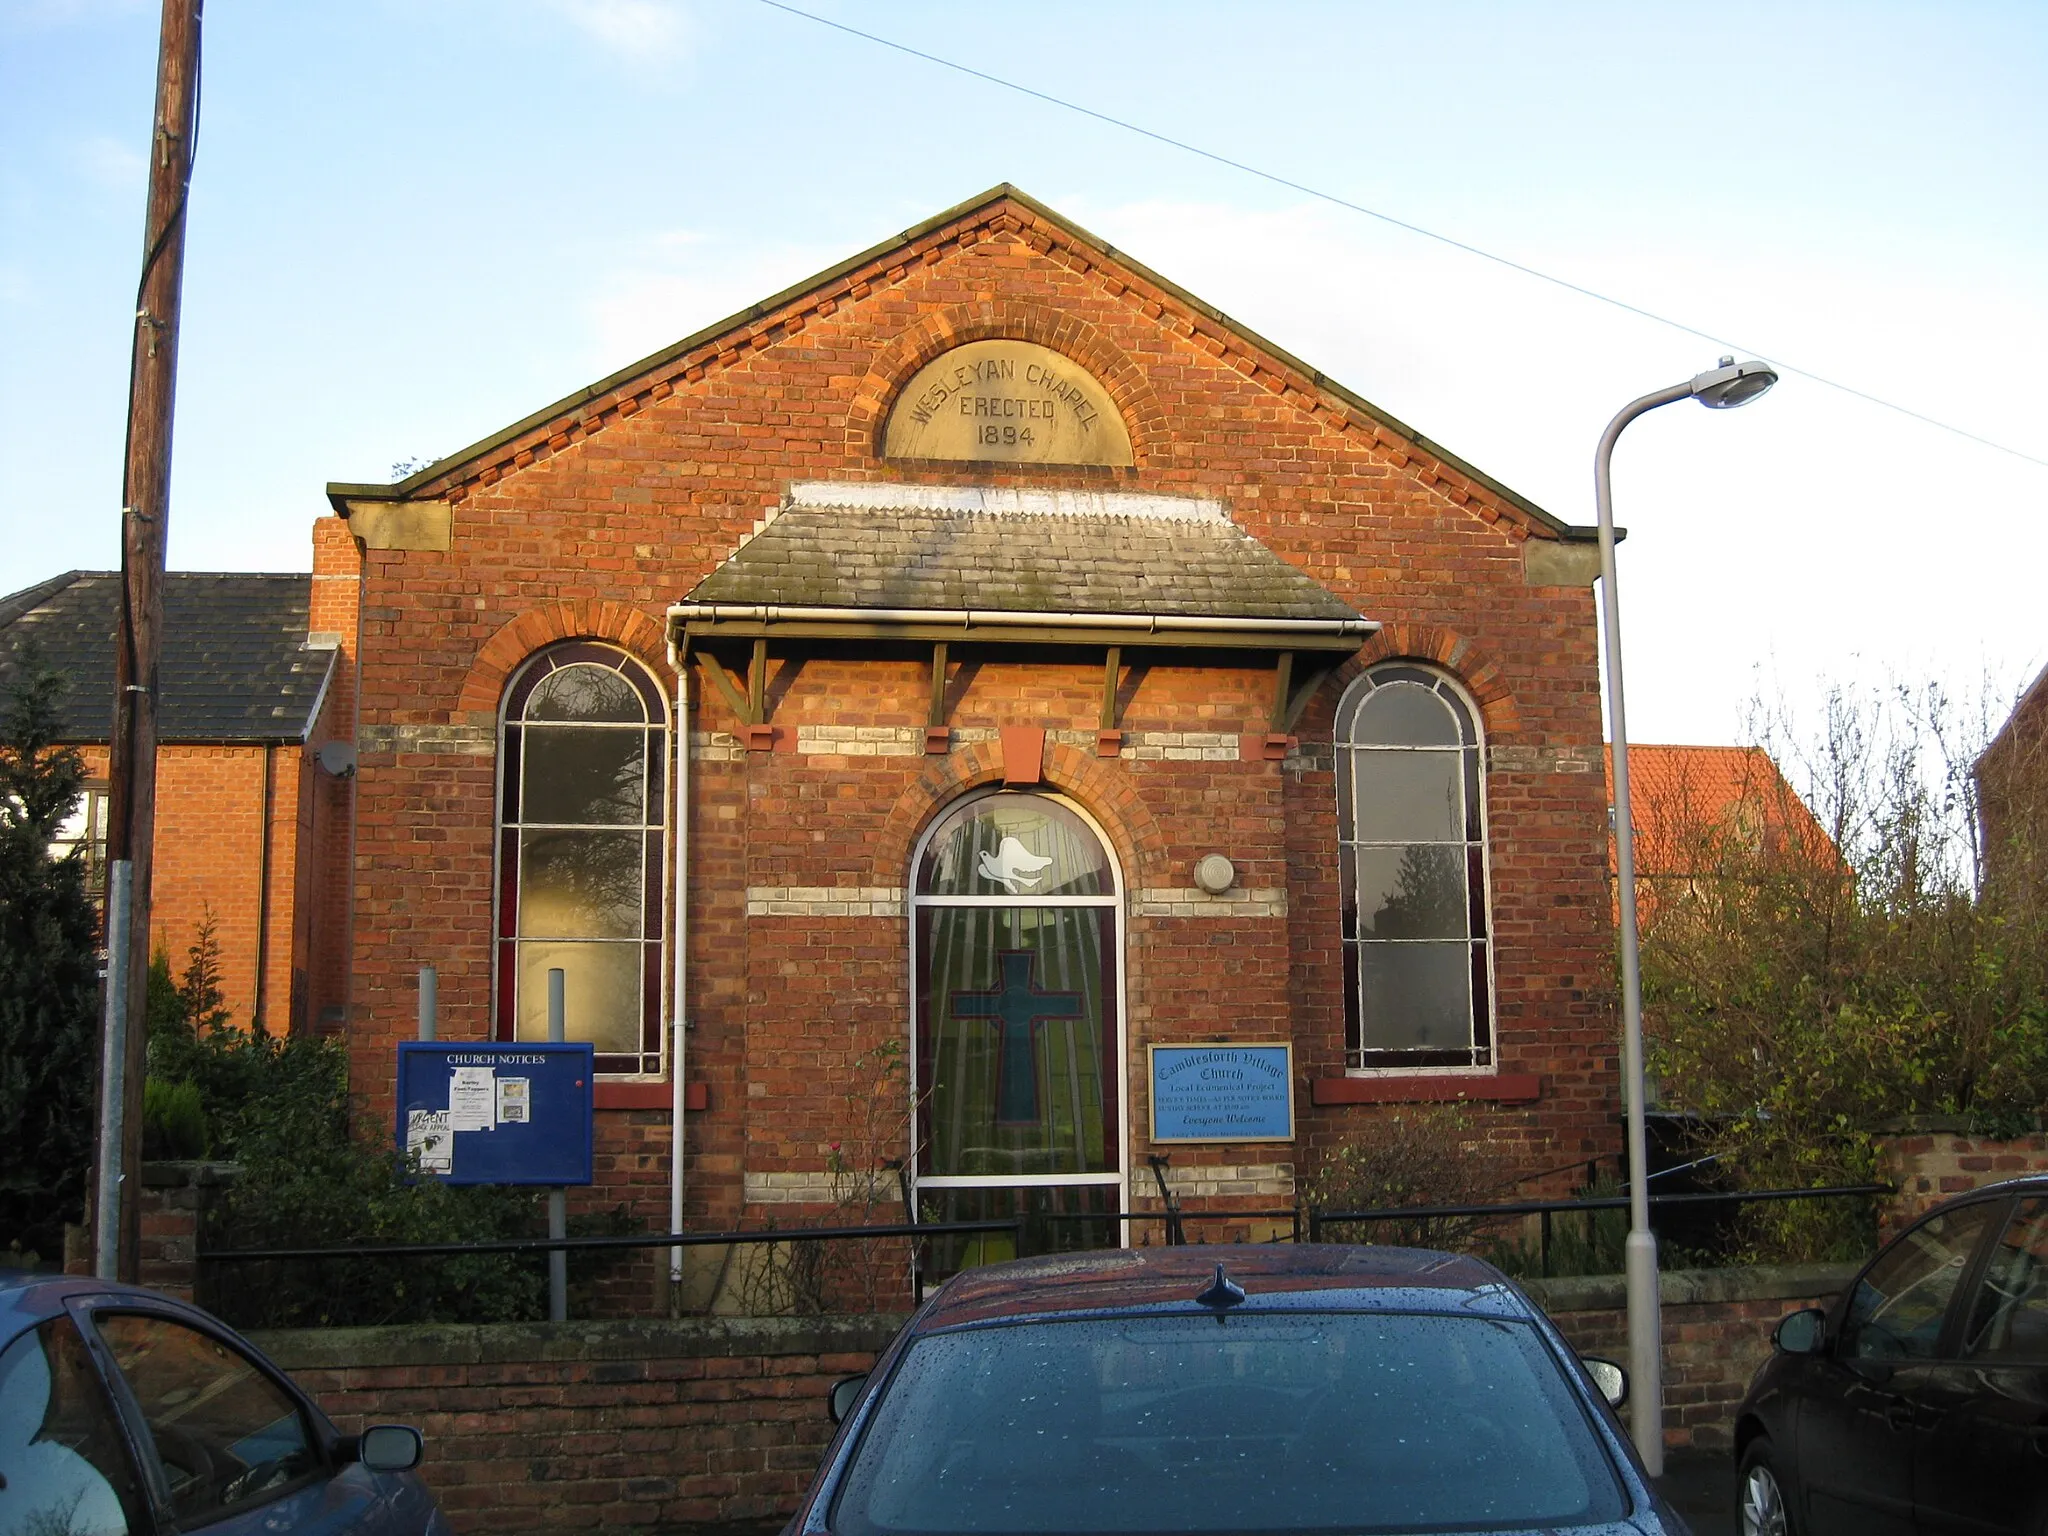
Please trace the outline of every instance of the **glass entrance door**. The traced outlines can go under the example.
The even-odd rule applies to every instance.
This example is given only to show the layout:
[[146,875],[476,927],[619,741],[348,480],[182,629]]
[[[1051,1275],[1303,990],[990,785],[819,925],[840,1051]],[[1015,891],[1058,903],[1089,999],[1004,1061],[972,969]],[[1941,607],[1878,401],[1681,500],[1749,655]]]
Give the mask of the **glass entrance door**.
[[[946,1221],[1024,1216],[1026,1253],[1118,1245],[1124,1169],[1119,893],[1115,865],[1098,834],[1077,811],[1050,795],[1004,792],[967,800],[944,815],[925,840],[915,864],[912,902],[916,1080],[919,1092],[915,1169],[921,1220]],[[934,1247],[930,1272],[936,1275],[1015,1254],[1014,1236],[993,1234]]]

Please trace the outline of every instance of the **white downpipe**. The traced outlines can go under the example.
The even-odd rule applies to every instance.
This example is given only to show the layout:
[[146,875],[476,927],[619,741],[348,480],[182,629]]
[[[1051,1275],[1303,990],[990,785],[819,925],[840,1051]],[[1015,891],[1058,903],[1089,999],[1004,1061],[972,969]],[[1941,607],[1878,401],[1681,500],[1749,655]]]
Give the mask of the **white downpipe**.
[[1125,629],[1148,632],[1252,632],[1279,635],[1372,635],[1381,629],[1379,622],[1366,619],[1302,619],[1192,616],[1185,615],[874,608],[711,603],[671,605],[667,614],[671,622],[698,619],[760,622],[895,623],[995,628],[1020,626],[1095,629]]
[[[668,656],[676,675],[673,836],[669,839],[674,861],[672,934],[674,945],[670,1064],[672,1095],[672,1142],[669,1232],[683,1231],[684,1201],[687,927],[687,904],[689,857],[688,784],[691,757],[688,670],[671,642]],[[684,1249],[669,1249],[669,1275],[672,1285],[682,1282]]]

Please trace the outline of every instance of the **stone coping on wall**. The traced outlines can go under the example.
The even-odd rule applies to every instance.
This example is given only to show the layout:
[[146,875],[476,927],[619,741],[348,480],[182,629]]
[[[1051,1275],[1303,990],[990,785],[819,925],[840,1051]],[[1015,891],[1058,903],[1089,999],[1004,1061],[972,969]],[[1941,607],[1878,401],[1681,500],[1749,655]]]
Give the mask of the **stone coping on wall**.
[[[284,1369],[336,1369],[545,1361],[842,1354],[881,1351],[906,1321],[904,1314],[798,1317],[591,1320],[560,1323],[436,1324],[259,1331],[248,1336]],[[1857,1265],[1829,1264],[1663,1272],[1659,1295],[1664,1306],[1779,1299],[1806,1299],[1838,1291],[1856,1275]],[[1550,1314],[1613,1309],[1626,1306],[1624,1277],[1610,1275],[1522,1281],[1522,1288]]]
[[571,1321],[563,1323],[429,1324],[253,1331],[246,1335],[278,1365],[288,1371],[535,1362],[831,1355],[880,1352],[892,1341],[908,1314],[877,1314],[804,1317],[726,1317]]
[[[1665,1270],[1659,1274],[1659,1299],[1663,1306],[1771,1300],[1801,1300],[1836,1292],[1846,1286],[1860,1270],[1860,1264],[1810,1264],[1691,1270]],[[1627,1303],[1625,1279],[1621,1274],[1522,1280],[1522,1288],[1550,1314],[1625,1308]]]

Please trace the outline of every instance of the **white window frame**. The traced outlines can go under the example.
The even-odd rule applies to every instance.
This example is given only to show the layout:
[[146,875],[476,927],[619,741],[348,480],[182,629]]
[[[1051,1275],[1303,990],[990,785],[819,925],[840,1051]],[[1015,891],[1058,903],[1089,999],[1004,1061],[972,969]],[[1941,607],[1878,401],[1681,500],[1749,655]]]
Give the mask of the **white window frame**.
[[[1426,674],[1438,689],[1448,688],[1468,713],[1477,770],[1478,848],[1481,863],[1484,933],[1476,940],[1484,945],[1486,992],[1483,1020],[1486,1044],[1468,1044],[1469,1062],[1373,1062],[1374,1055],[1397,1056],[1421,1052],[1378,1051],[1364,1046],[1364,982],[1362,970],[1354,972],[1363,944],[1398,941],[1345,938],[1340,930],[1345,903],[1357,904],[1357,891],[1345,888],[1343,861],[1339,858],[1339,944],[1342,967],[1357,978],[1358,1017],[1352,1014],[1349,988],[1345,989],[1344,1019],[1346,1075],[1357,1077],[1450,1076],[1495,1076],[1501,1068],[1495,926],[1493,916],[1487,749],[1483,718],[1476,701],[1458,678],[1442,668],[1409,658],[1390,658],[1369,666],[1348,684],[1338,702],[1336,717],[1341,720],[1351,696],[1392,670]],[[1387,846],[1344,839],[1342,800],[1348,775],[1355,774],[1353,758],[1356,752],[1445,751],[1442,747],[1421,748],[1357,743],[1340,737],[1334,740],[1333,807],[1340,855],[1345,847]],[[1469,1011],[1468,1042],[1477,1034],[1482,1021],[1476,1003]],[[1470,838],[1457,845],[1471,849]]]
[[[1117,1012],[1115,1125],[1104,1130],[1121,1138],[1117,1170],[1109,1173],[1032,1175],[927,1175],[923,1169],[915,1114],[911,1122],[909,1160],[913,1189],[1114,1186],[1118,1193],[1117,1211],[1127,1210],[1131,1154],[1126,903],[1123,873],[1114,846],[1098,821],[1083,807],[1057,792],[991,787],[957,797],[938,809],[912,849],[905,883],[908,930],[909,1078],[914,1096],[921,1082],[917,1009],[919,978],[918,914],[923,908],[1113,907]],[[917,875],[929,844],[939,828],[966,806],[1004,794],[1052,801],[1079,817],[1099,841],[1112,877],[1112,892],[1098,896],[932,896],[919,893]],[[1120,1222],[1124,1244],[1129,1245],[1129,1222]]]
[[[661,904],[658,931],[656,1052],[647,1052],[644,997],[639,1058],[657,1055],[656,1069],[633,1072],[598,1071],[599,1080],[609,1082],[666,1082],[671,1065],[672,974],[669,962],[672,950],[674,829],[670,815],[679,746],[670,700],[651,670],[632,653],[610,642],[584,637],[554,642],[530,654],[509,674],[501,691],[494,745],[491,919],[490,923],[491,991],[489,1038],[498,1042],[502,989],[513,988],[512,1013],[517,1020],[518,948],[528,941],[518,936],[516,907],[511,938],[514,958],[511,976],[504,973],[503,894],[504,889],[506,733],[510,723],[527,729],[528,722],[510,720],[511,699],[534,666],[560,650],[587,647],[609,652],[642,674],[660,704],[659,716],[651,711],[645,722],[584,722],[586,728],[628,730],[662,737],[666,757],[664,782],[658,794],[648,785],[642,823],[636,828],[619,825],[622,830],[659,831],[661,852],[658,876]],[[516,819],[508,825],[520,830],[553,826]],[[527,764],[523,739],[520,766],[522,797]],[[524,862],[514,890],[515,903],[524,888]],[[643,841],[642,889],[648,880]],[[647,939],[631,941],[645,948]]]

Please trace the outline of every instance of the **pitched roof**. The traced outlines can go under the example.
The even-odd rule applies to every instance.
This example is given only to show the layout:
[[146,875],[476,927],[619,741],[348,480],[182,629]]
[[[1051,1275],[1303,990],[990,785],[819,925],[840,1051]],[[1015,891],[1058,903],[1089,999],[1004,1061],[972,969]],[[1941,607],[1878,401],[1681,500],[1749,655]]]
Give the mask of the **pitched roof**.
[[802,484],[792,487],[786,505],[689,594],[690,603],[1101,615],[1154,614],[1209,618],[1360,620],[1353,609],[1235,526],[1218,503],[1190,498],[869,484]]
[[[310,729],[336,657],[333,649],[307,646],[311,578],[306,574],[173,573],[164,578],[165,630],[160,666],[159,738],[166,742],[279,742],[303,740]],[[33,639],[45,664],[67,679],[61,739],[75,742],[104,742],[111,736],[115,646],[121,585],[119,573],[72,571],[0,600],[0,700],[12,686],[21,645]]]
[[678,380],[740,360],[753,348],[772,346],[815,309],[856,301],[882,278],[899,277],[913,248],[954,237],[956,227],[1000,217],[1005,207],[1032,229],[1032,237],[1067,246],[1091,262],[1111,262],[1151,292],[1133,295],[1134,302],[1161,299],[1190,319],[1197,336],[1221,335],[1228,351],[1249,351],[1262,361],[1266,386],[1283,395],[1298,391],[1347,417],[1377,439],[1405,453],[1408,470],[1426,483],[1447,482],[1461,502],[1468,496],[1549,537],[1583,541],[1594,537],[1594,528],[1568,524],[1380,408],[1014,186],[1003,183],[645,357],[392,484],[331,482],[326,490],[336,512],[346,517],[355,501],[398,501],[460,495],[474,482],[488,483],[523,460],[545,458],[561,433],[565,442],[598,431],[668,393]]
[[[1629,751],[1632,808],[1638,870],[1644,878],[1693,875],[1689,833],[1740,818],[1749,834],[1763,840],[1791,838],[1817,849],[1833,847],[1825,831],[1767,752],[1756,746],[1701,746],[1631,743]],[[1612,746],[1604,754],[1608,801],[1613,804]]]

